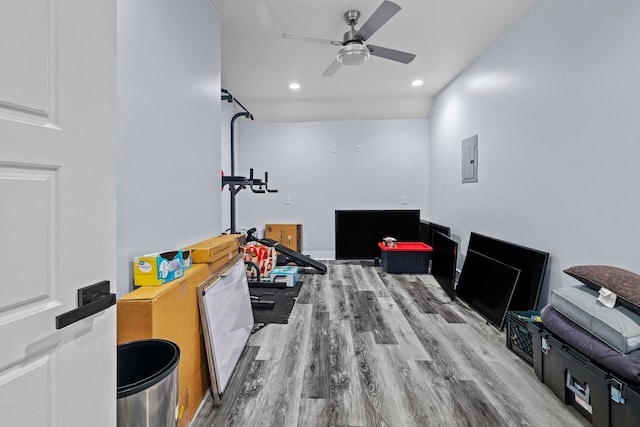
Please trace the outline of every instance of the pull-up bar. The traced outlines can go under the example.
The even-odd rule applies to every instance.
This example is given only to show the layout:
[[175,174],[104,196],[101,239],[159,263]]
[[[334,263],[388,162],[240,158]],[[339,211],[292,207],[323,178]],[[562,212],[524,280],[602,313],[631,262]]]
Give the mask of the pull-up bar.
[[237,193],[248,186],[255,193],[275,193],[279,190],[268,188],[268,173],[265,171],[264,180],[254,178],[253,168],[250,169],[249,179],[243,176],[235,176],[235,156],[234,151],[235,127],[235,122],[238,118],[245,117],[254,120],[253,116],[228,90],[221,88],[221,100],[229,102],[234,102],[244,111],[236,113],[232,118],[230,125],[230,146],[231,168],[231,176],[222,176],[222,186],[228,185],[230,192],[230,233],[236,233],[236,204],[235,197]]
[[249,178],[241,176],[222,176],[222,186],[229,185],[229,189],[233,192],[234,196],[241,190],[249,186],[252,192],[257,193],[275,193],[279,190],[268,188],[268,174],[266,171],[264,180],[254,178],[253,168],[251,168]]
[[235,123],[238,118],[245,117],[254,120],[253,115],[235,98],[231,95],[227,89],[221,88],[222,95],[221,99],[230,102],[234,102],[244,110],[243,112],[239,112],[234,115],[231,120],[230,129],[230,146],[231,168],[231,176],[235,175],[235,155],[234,150],[235,140]]
[[255,120],[254,119],[250,112],[235,98],[230,94],[228,90],[221,88],[221,92],[223,93],[221,99],[226,101],[229,102],[234,102],[238,104],[247,114],[246,117],[250,118],[251,120]]

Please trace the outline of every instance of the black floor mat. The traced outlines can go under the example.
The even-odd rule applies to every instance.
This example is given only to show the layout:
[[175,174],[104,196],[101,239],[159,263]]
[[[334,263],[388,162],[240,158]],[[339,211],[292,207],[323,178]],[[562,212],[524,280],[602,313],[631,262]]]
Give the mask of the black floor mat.
[[254,324],[264,326],[270,323],[286,324],[287,323],[296,298],[303,283],[299,280],[295,287],[291,288],[250,288],[250,294],[254,296],[263,296],[263,300],[270,300],[275,302],[274,310],[257,309],[253,308]]

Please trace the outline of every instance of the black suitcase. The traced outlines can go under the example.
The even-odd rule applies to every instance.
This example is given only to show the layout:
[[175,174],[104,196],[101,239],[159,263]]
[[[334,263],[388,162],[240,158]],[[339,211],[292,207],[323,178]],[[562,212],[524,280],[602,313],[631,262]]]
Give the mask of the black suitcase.
[[640,388],[618,378],[613,374],[604,369],[570,346],[554,336],[539,323],[529,323],[528,328],[532,335],[534,370],[538,378],[553,391],[558,398],[565,403],[573,406],[596,427],[640,427]]

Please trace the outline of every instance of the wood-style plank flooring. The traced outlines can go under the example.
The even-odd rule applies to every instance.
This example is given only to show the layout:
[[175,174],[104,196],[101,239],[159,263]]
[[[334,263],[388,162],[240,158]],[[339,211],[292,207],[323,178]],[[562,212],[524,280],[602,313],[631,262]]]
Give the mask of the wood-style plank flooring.
[[506,348],[504,333],[489,325],[476,312],[457,302],[446,304],[438,303],[449,299],[430,275],[388,274],[371,263],[330,261],[327,275],[310,274],[304,276],[304,283],[287,325],[271,324],[252,335],[218,408],[213,406],[211,396],[207,397],[191,426],[491,426],[579,426],[591,425],[573,409],[564,405],[536,377],[532,367]]

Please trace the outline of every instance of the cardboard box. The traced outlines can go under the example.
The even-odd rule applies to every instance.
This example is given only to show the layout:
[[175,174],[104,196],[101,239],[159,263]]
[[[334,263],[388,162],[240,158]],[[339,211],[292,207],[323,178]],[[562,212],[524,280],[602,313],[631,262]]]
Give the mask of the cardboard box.
[[270,281],[285,281],[287,287],[295,287],[298,281],[298,276],[299,268],[291,266],[282,266],[278,267],[275,267],[270,274]]
[[[237,256],[239,252],[236,250],[232,250],[214,262],[206,264],[210,274],[212,275],[215,274],[225,267],[227,264]],[[201,263],[197,265],[202,265]]]
[[298,252],[302,251],[302,224],[266,224],[265,229],[265,237],[276,241],[280,244]]
[[221,235],[196,243],[185,248],[186,250],[190,250],[193,263],[213,263],[218,261],[223,258],[230,259],[228,254],[234,251],[232,258],[239,253],[241,235],[235,234],[231,234],[229,235]]
[[208,371],[206,352],[201,328],[197,292],[197,287],[211,276],[209,264],[196,264],[184,273],[184,277],[175,280],[163,286],[141,287],[117,300],[117,342],[122,343],[135,340],[154,338],[166,339],[177,344],[181,350],[178,372],[178,399],[179,427],[188,426],[210,385]]
[[133,259],[134,283],[135,286],[158,286],[179,278],[183,276],[183,254],[181,250],[150,254],[137,257]]

